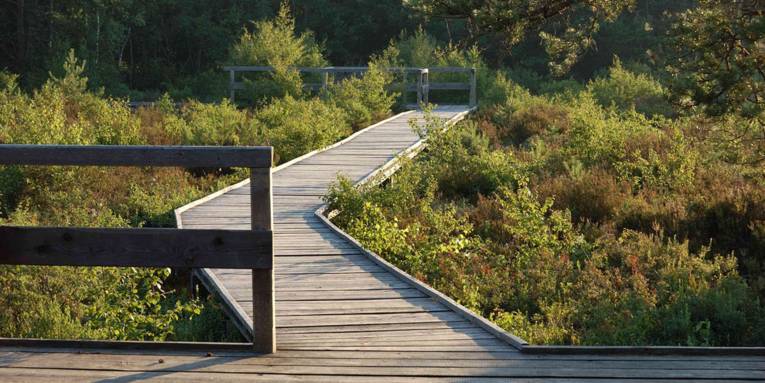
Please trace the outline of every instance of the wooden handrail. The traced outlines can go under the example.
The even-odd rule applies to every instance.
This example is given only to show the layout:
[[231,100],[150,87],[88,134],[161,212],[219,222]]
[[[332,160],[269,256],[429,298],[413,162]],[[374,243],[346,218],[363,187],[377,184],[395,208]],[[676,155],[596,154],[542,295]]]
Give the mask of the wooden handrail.
[[5,144],[0,146],[0,165],[54,165],[77,166],[133,166],[228,167],[271,168],[273,147],[232,147],[210,146],[130,146],[96,145],[87,146],[71,145],[43,145]]
[[0,165],[132,166],[225,167],[247,167],[251,169],[250,196],[252,219],[251,231],[241,230],[194,230],[159,228],[88,228],[0,226],[0,264],[23,265],[78,266],[228,268],[252,269],[253,278],[253,347],[257,352],[272,353],[276,351],[275,327],[274,280],[273,267],[274,261],[273,242],[271,169],[273,154],[273,147],[204,147],[182,146],[84,146],[62,145],[0,145]]
[[[428,104],[430,90],[469,90],[469,106],[473,107],[477,105],[476,78],[476,68],[466,67],[430,67],[426,68],[416,67],[389,67],[384,70],[395,73],[400,73],[404,75],[402,91],[406,103],[406,92],[413,91],[417,93],[417,104]],[[298,67],[292,68],[301,73],[317,73],[322,75],[321,83],[307,83],[303,85],[304,88],[316,91],[328,88],[328,75],[338,73],[362,73],[368,71],[370,67]],[[273,72],[275,68],[268,66],[223,66],[223,70],[229,72],[229,97],[233,103],[235,99],[236,91],[245,89],[245,83],[236,81],[236,72]],[[428,76],[432,73],[467,73],[469,77],[468,81],[464,83],[449,82],[443,83],[431,83]],[[412,87],[407,84],[407,76],[410,72],[417,75],[416,85]]]

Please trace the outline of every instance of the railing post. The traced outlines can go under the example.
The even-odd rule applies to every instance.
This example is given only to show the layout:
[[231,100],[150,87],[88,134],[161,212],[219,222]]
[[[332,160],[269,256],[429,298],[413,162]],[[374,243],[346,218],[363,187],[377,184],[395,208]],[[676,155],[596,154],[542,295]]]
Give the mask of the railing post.
[[229,72],[229,90],[230,94],[229,96],[231,103],[235,103],[235,72],[232,68]]
[[405,108],[407,104],[408,83],[407,82],[408,78],[407,77],[408,73],[406,69],[405,69],[401,72],[403,73],[402,80],[402,85],[403,83],[402,90],[402,104],[403,104]]
[[[263,353],[274,353],[276,349],[274,278],[274,277],[273,269],[252,269],[252,298],[253,309],[252,313],[253,329],[252,337],[254,350]],[[251,223],[252,230],[259,230],[272,231],[273,224],[272,215],[272,200],[271,167],[266,168],[252,168],[250,181]],[[271,256],[273,261],[273,250]]]
[[469,107],[473,107],[477,106],[477,85],[476,74],[477,70],[474,66],[470,71],[470,84]]
[[423,100],[424,104],[428,104],[429,102],[429,72],[428,68],[424,68],[423,71],[423,75],[424,79],[423,84]]
[[328,88],[329,72],[326,68],[321,71],[322,79],[322,90],[326,90]]
[[418,76],[417,85],[417,104],[420,105],[423,103],[423,73],[422,68],[419,72]]

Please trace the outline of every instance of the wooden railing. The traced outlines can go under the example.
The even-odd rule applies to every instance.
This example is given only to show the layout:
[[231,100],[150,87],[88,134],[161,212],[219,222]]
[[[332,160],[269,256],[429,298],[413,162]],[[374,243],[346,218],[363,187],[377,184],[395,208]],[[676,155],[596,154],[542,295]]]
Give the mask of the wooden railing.
[[220,268],[252,269],[253,297],[253,347],[257,352],[272,353],[276,351],[274,295],[271,168],[272,164],[272,147],[195,147],[173,146],[77,146],[55,145],[0,145],[0,165],[122,166],[227,167],[246,167],[251,169],[251,230],[192,230],[161,228],[92,228],[0,226],[0,264],[15,265],[147,267]]
[[[407,104],[407,93],[416,92],[416,104],[420,105],[429,103],[429,94],[431,90],[469,90],[469,107],[477,106],[476,79],[476,68],[460,67],[432,67],[428,68],[408,67],[394,67],[385,69],[393,73],[398,73],[402,75],[401,85],[398,89],[402,90],[403,104]],[[368,71],[369,67],[298,67],[294,69],[303,74],[308,74],[312,73],[321,75],[321,83],[304,83],[303,88],[315,91],[328,88],[331,74],[333,82],[339,79],[338,75],[357,75]],[[268,66],[227,66],[222,68],[229,73],[229,97],[234,102],[236,95],[236,91],[246,89],[246,83],[237,80],[237,73],[252,72],[272,72],[275,68]],[[438,82],[430,83],[429,73],[463,73],[469,75],[466,82]],[[416,76],[415,83],[408,82],[410,74]]]

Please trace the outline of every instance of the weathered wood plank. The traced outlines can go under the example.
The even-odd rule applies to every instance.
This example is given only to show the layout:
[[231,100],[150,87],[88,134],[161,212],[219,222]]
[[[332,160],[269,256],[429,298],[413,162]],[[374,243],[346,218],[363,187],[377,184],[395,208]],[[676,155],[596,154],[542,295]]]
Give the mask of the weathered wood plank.
[[[639,369],[684,370],[691,369],[712,370],[763,371],[763,362],[727,362],[723,360],[705,361],[686,361],[679,363],[675,361],[649,360],[638,361],[630,360],[581,360],[567,361],[552,359],[538,359],[534,360],[525,358],[505,359],[439,359],[413,358],[409,359],[371,358],[332,358],[328,355],[313,358],[308,357],[250,356],[222,356],[217,354],[209,357],[198,355],[168,355],[163,357],[164,364],[168,366],[194,364],[202,362],[213,362],[217,365],[247,366],[268,365],[324,366],[347,367],[444,367],[467,368],[574,368],[581,367],[587,369],[603,368],[608,369]],[[125,354],[113,354],[109,353],[95,354],[82,353],[74,357],[64,353],[58,353],[39,355],[35,353],[15,351],[5,354],[7,359],[15,359],[19,362],[0,363],[5,367],[14,367],[47,365],[54,367],[68,359],[77,361],[87,358],[97,358],[99,363],[119,363],[125,360]],[[157,355],[151,355],[131,353],[127,355],[130,359],[130,365],[135,369],[149,371],[163,366],[157,366]]]
[[272,147],[231,147],[209,146],[149,146],[99,145],[89,146],[45,145],[21,145],[5,144],[0,146],[0,164],[31,165],[111,166],[167,166],[190,167],[233,167],[270,168],[272,164]]
[[65,370],[70,369],[73,362],[80,366],[80,370],[99,371],[149,372],[154,371],[167,373],[178,372],[233,374],[258,374],[321,375],[395,377],[405,376],[458,377],[536,378],[644,379],[734,379],[751,381],[765,379],[765,371],[756,369],[694,369],[670,368],[638,368],[628,365],[621,368],[609,368],[601,364],[583,365],[534,364],[508,363],[501,365],[490,362],[485,365],[466,363],[465,367],[457,363],[447,366],[440,364],[423,366],[422,359],[418,365],[390,365],[386,363],[375,364],[365,359],[365,365],[356,365],[338,360],[333,362],[324,360],[300,361],[306,363],[290,363],[285,359],[269,358],[183,357],[173,356],[163,357],[161,363],[157,357],[132,355],[129,363],[124,363],[124,358],[107,355],[42,355],[16,354],[15,360],[4,365],[0,370],[26,368]]
[[0,226],[0,264],[64,266],[179,267],[203,267],[271,269],[273,262],[271,255],[273,246],[271,233],[266,231],[210,230],[147,229],[126,228],[120,229],[20,227]]

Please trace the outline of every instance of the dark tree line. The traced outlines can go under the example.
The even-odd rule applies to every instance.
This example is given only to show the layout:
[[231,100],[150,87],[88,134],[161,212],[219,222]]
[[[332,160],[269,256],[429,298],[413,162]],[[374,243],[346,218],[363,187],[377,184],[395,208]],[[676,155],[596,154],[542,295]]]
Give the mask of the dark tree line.
[[[166,89],[200,73],[214,69],[227,60],[229,48],[250,21],[273,17],[279,5],[279,0],[256,1],[238,0],[151,0],[147,1],[125,0],[2,0],[0,11],[0,68],[20,74],[24,87],[34,87],[44,82],[50,72],[59,69],[69,49],[73,49],[78,57],[86,61],[91,86],[103,86],[111,93],[126,94],[129,89]],[[291,1],[299,30],[314,30],[332,63],[349,65],[364,63],[371,53],[381,50],[404,29],[413,29],[419,22],[398,0],[321,0],[317,1]]]

